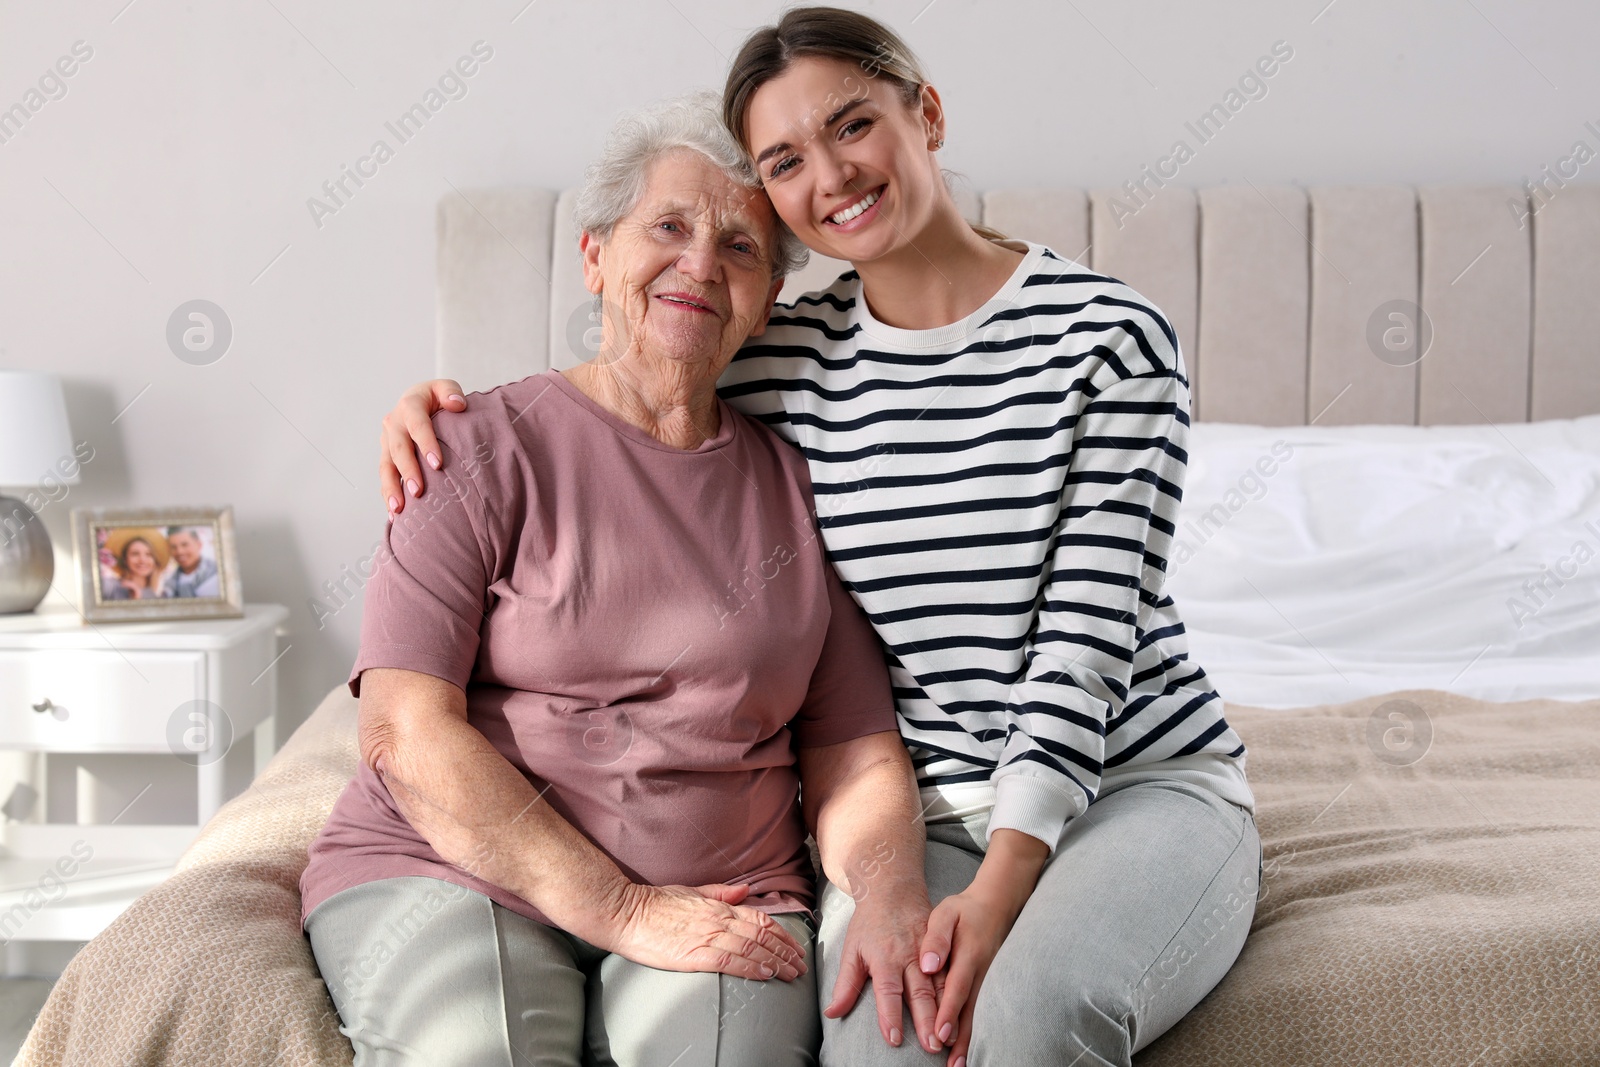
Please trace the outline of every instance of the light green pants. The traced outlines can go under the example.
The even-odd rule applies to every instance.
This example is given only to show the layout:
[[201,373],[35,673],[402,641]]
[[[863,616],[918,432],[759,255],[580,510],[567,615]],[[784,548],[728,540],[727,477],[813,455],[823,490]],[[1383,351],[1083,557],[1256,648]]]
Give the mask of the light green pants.
[[[435,878],[410,876],[380,880],[345,889],[324,901],[306,918],[312,949],[355,1052],[354,1067],[723,1067],[815,1065],[820,1035],[814,970],[790,982],[746,980],[713,973],[672,972],[642,966],[511,911],[478,892]],[[811,926],[801,914],[774,916],[806,949],[811,967]]]

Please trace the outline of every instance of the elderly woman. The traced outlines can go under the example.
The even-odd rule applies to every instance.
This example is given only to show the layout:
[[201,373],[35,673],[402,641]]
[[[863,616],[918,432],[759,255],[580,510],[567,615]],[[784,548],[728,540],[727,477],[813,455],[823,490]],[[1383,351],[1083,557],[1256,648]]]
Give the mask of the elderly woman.
[[762,331],[784,274],[803,253],[777,219],[712,103],[686,101],[634,116],[616,128],[578,206],[584,279],[606,308],[600,358],[570,371],[541,373],[474,398],[470,414],[441,414],[434,423],[448,469],[438,503],[391,523],[384,557],[368,588],[360,651],[348,683],[360,700],[360,765],[315,842],[302,880],[303,924],[361,1067],[383,1064],[787,1065],[812,1063],[820,1034],[808,917],[815,894],[805,826],[813,828],[831,881],[856,886],[892,867],[921,887],[922,835],[910,763],[898,735],[883,657],[871,628],[822,557],[803,457],[716,397],[715,382],[743,341]]

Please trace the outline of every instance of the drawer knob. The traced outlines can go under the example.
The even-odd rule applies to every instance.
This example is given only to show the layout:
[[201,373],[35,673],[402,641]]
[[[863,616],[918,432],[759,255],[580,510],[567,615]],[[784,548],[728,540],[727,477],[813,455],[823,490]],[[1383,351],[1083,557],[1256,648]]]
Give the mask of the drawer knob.
[[37,713],[51,713],[58,721],[64,721],[68,716],[68,710],[63,706],[54,704],[47,696],[39,703],[31,705],[33,710]]

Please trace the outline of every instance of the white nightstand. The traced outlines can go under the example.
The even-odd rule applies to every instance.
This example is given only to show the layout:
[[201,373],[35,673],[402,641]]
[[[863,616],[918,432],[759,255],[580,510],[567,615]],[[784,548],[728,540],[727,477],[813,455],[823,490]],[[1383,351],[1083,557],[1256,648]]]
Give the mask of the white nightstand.
[[37,754],[38,799],[26,821],[0,821],[0,944],[21,941],[84,941],[98,933],[137,896],[169,875],[176,859],[223,802],[244,789],[276,749],[278,630],[289,614],[285,606],[252,604],[240,619],[98,624],[85,625],[72,609],[0,616],[0,750]]

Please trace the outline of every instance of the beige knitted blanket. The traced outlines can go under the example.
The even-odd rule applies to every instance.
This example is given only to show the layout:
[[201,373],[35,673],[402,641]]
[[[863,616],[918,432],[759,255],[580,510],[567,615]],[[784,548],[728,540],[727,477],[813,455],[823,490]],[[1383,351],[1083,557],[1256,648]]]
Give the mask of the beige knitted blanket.
[[[1411,691],[1339,705],[1283,711],[1230,707],[1228,717],[1246,741],[1266,855],[1263,891],[1248,943],[1231,973],[1184,1021],[1135,1058],[1139,1067],[1306,1067],[1350,1063],[1491,1067],[1600,1064],[1600,702],[1491,704],[1431,691]],[[308,846],[356,765],[356,703],[341,684],[323,701],[247,791],[224,807],[183,856],[176,875],[141,898],[73,959],[51,994],[15,1064],[19,1067],[99,1067],[168,1064],[214,1067],[348,1067],[353,1057],[299,926],[298,880]]]

